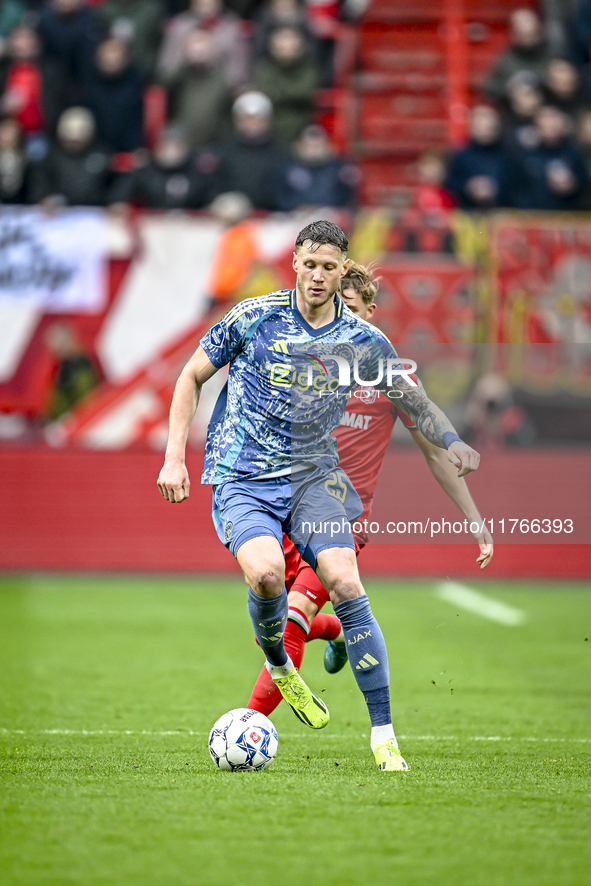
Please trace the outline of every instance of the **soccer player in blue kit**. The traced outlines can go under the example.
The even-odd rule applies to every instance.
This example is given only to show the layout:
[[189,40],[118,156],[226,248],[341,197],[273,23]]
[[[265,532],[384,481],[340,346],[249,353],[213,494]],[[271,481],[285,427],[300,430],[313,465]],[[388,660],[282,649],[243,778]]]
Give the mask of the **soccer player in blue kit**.
[[[314,568],[328,592],[341,623],[353,673],[366,702],[371,722],[371,747],[380,770],[405,770],[409,768],[398,747],[391,718],[386,644],[360,580],[350,525],[362,512],[360,500],[344,472],[339,470],[335,439],[331,435],[347,405],[347,393],[317,399],[317,422],[298,427],[293,419],[294,353],[317,345],[337,349],[341,345],[397,356],[385,335],[349,310],[337,294],[340,278],[348,268],[346,234],[332,222],[318,221],[307,226],[297,236],[293,262],[297,287],[238,302],[205,336],[178,379],[171,406],[168,444],[157,486],[165,499],[175,504],[188,498],[190,483],[185,461],[186,440],[203,385],[222,365],[230,364],[228,381],[218,400],[208,428],[202,482],[213,486],[213,516],[219,538],[237,559],[249,587],[248,607],[255,634],[265,656],[268,670],[287,703],[301,720],[314,728],[322,728],[330,721],[327,706],[305,683],[285,651],[283,636],[289,610],[284,582],[283,531],[291,537],[303,558]],[[402,374],[389,382],[392,395],[429,441],[446,450],[460,477],[478,468],[479,454],[460,439],[444,413]],[[330,533],[318,531],[319,522],[331,526]]]

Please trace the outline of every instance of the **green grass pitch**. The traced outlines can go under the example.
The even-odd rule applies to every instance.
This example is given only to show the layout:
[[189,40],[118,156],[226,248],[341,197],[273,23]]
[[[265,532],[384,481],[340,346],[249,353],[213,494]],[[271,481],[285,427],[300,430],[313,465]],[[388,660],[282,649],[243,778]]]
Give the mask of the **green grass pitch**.
[[5,576],[0,583],[0,882],[5,886],[234,886],[257,884],[288,886],[579,886],[591,882],[590,750],[591,592],[581,584],[487,583],[479,589],[493,599],[525,611],[524,625],[506,626],[458,608],[435,596],[435,582],[367,582],[367,588],[389,645],[395,727],[411,772],[378,773],[368,748],[368,715],[349,668],[332,677],[322,670],[323,643],[309,645],[302,673],[330,705],[332,721],[322,732],[307,730],[283,704],[273,717],[281,740],[276,764],[263,773],[222,773],[214,767],[207,750],[207,733],[219,714],[244,704],[263,660],[251,637],[244,586],[236,579]]

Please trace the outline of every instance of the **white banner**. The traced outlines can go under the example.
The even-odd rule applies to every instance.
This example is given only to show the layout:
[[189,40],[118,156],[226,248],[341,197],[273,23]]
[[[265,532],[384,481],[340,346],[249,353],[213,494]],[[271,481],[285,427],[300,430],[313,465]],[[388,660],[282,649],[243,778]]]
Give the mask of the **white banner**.
[[97,344],[102,367],[109,382],[121,383],[153,361],[159,352],[188,330],[203,313],[207,298],[207,278],[222,227],[213,220],[180,215],[160,215],[142,215],[137,222],[141,251],[126,277],[117,298],[104,323]]
[[1,207],[0,212],[0,308],[9,304],[32,307],[48,312],[96,312],[104,306],[106,295],[106,224],[101,210],[85,209],[67,209],[51,215],[37,209],[25,209],[17,207]]

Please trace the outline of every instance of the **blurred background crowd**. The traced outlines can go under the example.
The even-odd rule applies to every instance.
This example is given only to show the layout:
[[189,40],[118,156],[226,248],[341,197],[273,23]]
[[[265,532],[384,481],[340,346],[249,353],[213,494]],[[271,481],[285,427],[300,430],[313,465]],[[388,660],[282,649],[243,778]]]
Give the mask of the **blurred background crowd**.
[[[4,203],[202,209],[222,192],[242,191],[256,210],[287,211],[306,205],[356,207],[360,171],[322,125],[321,98],[335,86],[343,24],[354,25],[369,5],[366,0],[100,0],[0,0],[0,201]],[[539,8],[515,8],[509,17],[509,41],[491,66],[469,115],[467,143],[447,150],[428,150],[419,156],[414,208],[434,215],[455,207],[484,210],[496,207],[542,210],[591,209],[591,0],[545,0]]]
[[1,0],[0,11],[0,200],[4,203],[102,206],[127,204],[163,209],[206,207],[222,191],[244,191],[255,209],[288,211],[301,204],[352,205],[355,198],[355,170],[351,164],[337,157],[326,130],[315,123],[315,95],[333,85],[336,35],[341,19],[359,14],[354,3],[320,3],[297,0],[110,0],[88,3],[83,0]]
[[579,1],[546,3],[548,16],[546,28],[537,12],[531,9],[516,9],[510,17],[510,45],[501,53],[484,84],[484,96],[490,102],[473,107],[470,117],[470,139],[466,147],[451,155],[444,180],[445,187],[463,208],[506,207],[546,210],[591,208],[590,172],[591,168],[591,3],[586,0]]

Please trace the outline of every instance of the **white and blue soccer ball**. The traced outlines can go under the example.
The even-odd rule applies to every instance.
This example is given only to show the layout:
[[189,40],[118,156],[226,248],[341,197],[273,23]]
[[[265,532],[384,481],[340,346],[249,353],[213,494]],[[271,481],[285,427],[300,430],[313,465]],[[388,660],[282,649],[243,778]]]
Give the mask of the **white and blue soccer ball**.
[[220,769],[230,771],[253,771],[265,769],[270,766],[276,757],[278,746],[278,736],[274,725],[265,715],[252,709],[238,708],[223,714],[216,722],[210,732],[208,745],[210,754],[214,762]]

